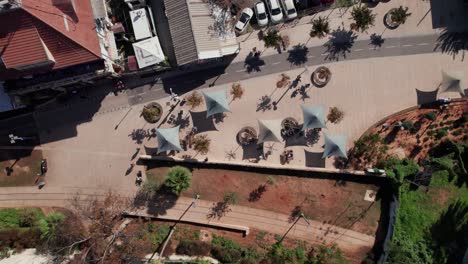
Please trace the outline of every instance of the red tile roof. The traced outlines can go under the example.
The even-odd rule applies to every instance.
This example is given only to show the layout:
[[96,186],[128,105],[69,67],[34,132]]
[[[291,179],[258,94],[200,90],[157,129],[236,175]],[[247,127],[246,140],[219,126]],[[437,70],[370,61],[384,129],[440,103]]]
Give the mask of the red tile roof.
[[[100,49],[99,42],[95,28],[90,1],[75,0],[74,9],[70,6],[64,5],[52,5],[56,0],[23,0],[21,9],[0,14],[0,53],[5,65],[0,67],[0,79],[18,78],[22,76],[85,63],[102,59]],[[10,68],[47,61],[48,60],[56,61],[51,68],[46,66],[21,72]]]

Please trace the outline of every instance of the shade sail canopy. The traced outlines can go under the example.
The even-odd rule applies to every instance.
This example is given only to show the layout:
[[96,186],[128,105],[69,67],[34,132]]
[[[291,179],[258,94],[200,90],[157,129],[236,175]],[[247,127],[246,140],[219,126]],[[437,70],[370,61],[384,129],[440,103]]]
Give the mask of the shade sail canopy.
[[282,141],[281,132],[281,120],[259,120],[259,133],[258,142],[259,144],[268,141],[280,142]]
[[226,89],[210,92],[203,92],[207,109],[207,117],[211,116],[215,114],[226,112],[231,112],[230,107],[227,98],[227,93]]
[[439,93],[448,92],[457,92],[461,94],[463,96],[465,95],[464,90],[461,85],[460,83],[461,77],[461,73],[449,74],[444,71],[442,71],[442,82],[439,88]]
[[173,128],[163,129],[156,129],[156,132],[158,144],[158,148],[157,152],[158,154],[162,152],[171,151],[178,151],[182,150],[181,145],[180,147],[179,132],[179,126],[177,126]]
[[342,135],[325,135],[325,149],[322,158],[326,158],[332,156],[347,158],[346,149],[347,144],[347,140],[346,136]]
[[303,126],[303,130],[307,129],[322,128],[326,128],[325,121],[325,111],[323,106],[302,106],[304,123]]

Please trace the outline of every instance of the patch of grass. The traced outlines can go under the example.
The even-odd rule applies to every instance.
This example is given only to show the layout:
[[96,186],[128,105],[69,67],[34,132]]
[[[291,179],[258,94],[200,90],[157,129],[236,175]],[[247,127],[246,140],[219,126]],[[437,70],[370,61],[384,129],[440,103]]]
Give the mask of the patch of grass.
[[19,228],[23,227],[22,222],[24,222],[22,218],[29,212],[32,212],[37,216],[38,220],[43,218],[45,217],[41,210],[37,208],[31,209],[25,208],[27,209],[6,208],[8,209],[1,209],[0,212],[0,230],[10,229],[15,228]]

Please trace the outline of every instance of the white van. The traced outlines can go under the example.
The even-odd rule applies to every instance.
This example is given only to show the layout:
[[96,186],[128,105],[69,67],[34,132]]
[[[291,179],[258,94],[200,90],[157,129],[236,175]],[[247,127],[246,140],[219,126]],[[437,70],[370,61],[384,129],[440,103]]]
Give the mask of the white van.
[[283,10],[285,14],[287,20],[289,20],[293,19],[297,17],[297,12],[295,6],[293,2],[293,0],[282,0],[283,6]]
[[281,22],[283,18],[282,10],[278,0],[267,0],[267,3],[271,19],[272,23],[276,24],[277,23]]

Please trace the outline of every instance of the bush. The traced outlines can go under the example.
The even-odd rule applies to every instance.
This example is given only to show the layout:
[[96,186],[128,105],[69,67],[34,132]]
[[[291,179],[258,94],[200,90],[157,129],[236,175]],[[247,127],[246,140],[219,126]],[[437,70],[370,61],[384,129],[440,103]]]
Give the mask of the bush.
[[353,7],[352,12],[351,10],[351,15],[354,22],[352,25],[352,29],[354,29],[363,32],[370,28],[369,27],[374,25],[374,23],[376,15],[372,13],[372,9],[371,11],[367,6],[360,4],[358,5]]
[[281,36],[280,36],[278,31],[276,30],[269,30],[266,35],[263,36],[263,40],[267,48],[270,47],[276,47],[281,39]]
[[228,204],[237,204],[238,200],[238,197],[237,193],[233,192],[228,192],[224,194],[223,201]]
[[39,220],[38,225],[39,229],[41,232],[41,239],[47,240],[51,240],[55,239],[56,235],[56,231],[58,228],[63,222],[65,218],[65,216],[61,213],[51,213],[44,218]]
[[230,92],[233,97],[233,100],[240,99],[242,98],[244,91],[240,83],[236,83],[232,84],[231,90]]
[[242,255],[242,249],[240,245],[233,241],[217,235],[213,235],[212,242],[213,247],[211,253],[214,257],[222,263],[236,263],[241,259]]
[[22,227],[32,227],[36,225],[38,220],[40,219],[40,216],[37,210],[38,209],[23,209],[25,210],[21,210],[19,214],[19,226]]
[[172,192],[178,195],[183,191],[189,188],[190,187],[192,174],[190,170],[184,167],[180,166],[174,166],[174,167],[170,169],[166,177],[165,183],[164,184],[171,189]]
[[204,256],[208,255],[211,250],[211,246],[209,244],[200,241],[186,240],[185,239],[181,241],[180,242],[176,249],[176,253],[179,254],[193,256]]
[[335,124],[337,124],[342,120],[344,116],[344,112],[340,109],[337,107],[331,107],[327,116],[327,119],[331,122]]
[[185,98],[186,101],[188,106],[193,109],[199,106],[203,103],[203,98],[201,94],[199,92],[195,91],[190,94],[190,95]]
[[448,133],[447,129],[438,129],[437,131],[436,129],[435,136],[438,139],[440,139],[448,135]]
[[193,140],[193,149],[198,152],[202,154],[202,155],[206,155],[209,151],[211,142],[211,138],[210,140],[207,135],[197,135]]
[[330,28],[329,24],[328,19],[320,16],[312,21],[312,28],[310,32],[310,36],[313,37],[318,36],[316,37],[322,38],[326,36],[330,32]]
[[414,123],[412,121],[406,120],[402,122],[402,127],[406,130],[412,130],[414,127]]
[[434,112],[429,112],[427,113],[426,113],[422,116],[425,118],[431,121],[435,121],[437,117],[436,113]]
[[156,232],[148,234],[149,238],[151,242],[154,247],[157,247],[162,244],[167,237],[170,231],[170,230],[169,226],[162,224],[164,225],[162,225],[158,227]]
[[148,198],[150,198],[154,196],[156,194],[160,187],[160,184],[156,181],[153,179],[147,179],[143,184],[141,188],[141,192]]

